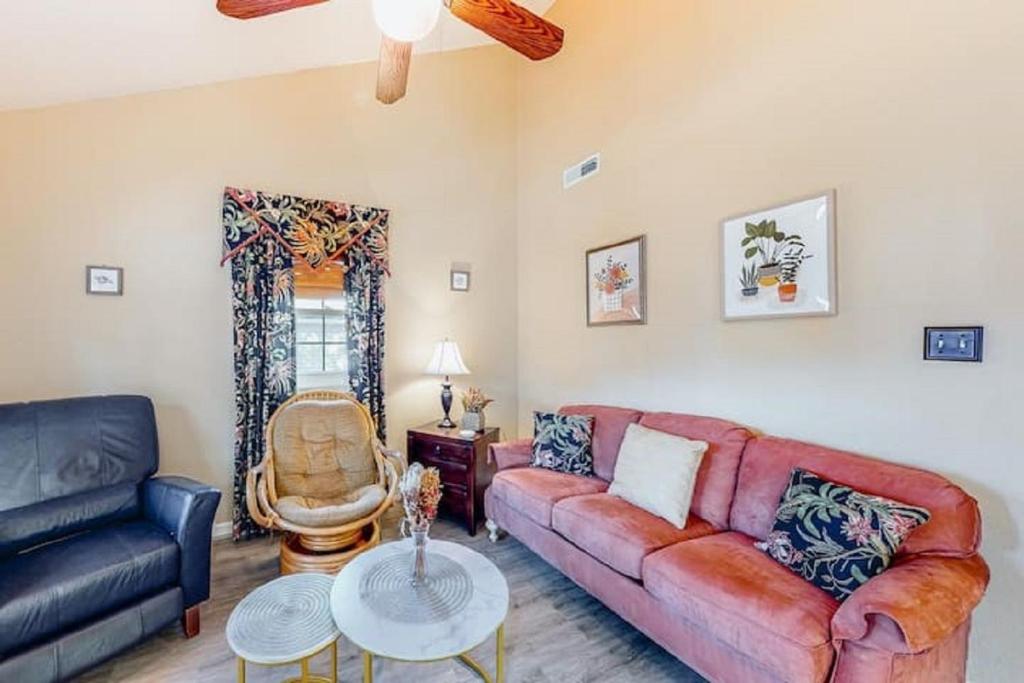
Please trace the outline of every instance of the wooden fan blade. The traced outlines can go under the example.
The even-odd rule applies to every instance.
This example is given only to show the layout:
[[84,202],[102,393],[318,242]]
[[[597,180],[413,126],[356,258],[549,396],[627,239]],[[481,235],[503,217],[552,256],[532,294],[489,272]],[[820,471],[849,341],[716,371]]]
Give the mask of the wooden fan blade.
[[541,60],[552,56],[562,49],[564,38],[564,30],[509,0],[445,0],[451,12],[459,18],[533,60]]
[[251,19],[302,7],[326,2],[329,0],[217,0],[217,9],[223,14],[230,17],[240,19]]
[[413,44],[394,40],[385,35],[382,39],[379,61],[377,88],[377,99],[384,104],[392,104],[403,98],[406,94]]

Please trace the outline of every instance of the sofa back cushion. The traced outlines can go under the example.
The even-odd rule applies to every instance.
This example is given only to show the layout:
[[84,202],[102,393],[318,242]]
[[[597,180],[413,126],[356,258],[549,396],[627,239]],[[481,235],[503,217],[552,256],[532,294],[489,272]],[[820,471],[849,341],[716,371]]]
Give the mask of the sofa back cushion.
[[976,552],[980,541],[980,519],[977,502],[961,489],[941,476],[930,472],[798,441],[766,436],[754,439],[747,445],[741,465],[730,521],[730,528],[763,540],[771,529],[775,513],[792,471],[796,467],[867,493],[925,508],[931,513],[931,520],[910,534],[899,555],[925,552],[955,556],[967,556]]
[[613,477],[619,449],[628,425],[639,421],[643,414],[641,411],[625,408],[595,405],[572,405],[561,408],[559,412],[566,415],[588,415],[594,417],[592,448],[594,463],[594,472],[597,477],[610,482]]
[[157,436],[153,406],[148,398],[136,396],[110,396],[0,405],[0,556],[5,555],[103,523],[139,515],[139,484],[156,472],[158,464]]
[[733,499],[740,462],[745,446],[752,435],[748,429],[735,423],[715,418],[663,412],[664,413],[645,413],[639,423],[644,427],[708,443],[709,447],[702,460],[694,490],[690,512],[711,523],[718,531],[728,528],[730,509]]

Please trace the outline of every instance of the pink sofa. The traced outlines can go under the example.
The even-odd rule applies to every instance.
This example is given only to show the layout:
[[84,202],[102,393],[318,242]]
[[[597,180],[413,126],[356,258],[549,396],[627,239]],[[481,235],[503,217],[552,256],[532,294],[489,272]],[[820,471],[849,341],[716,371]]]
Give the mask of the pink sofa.
[[[712,418],[585,405],[562,408],[564,413],[595,415],[594,451],[596,476],[588,478],[529,467],[531,439],[493,445],[490,450],[499,470],[485,498],[489,526],[504,529],[683,662],[712,681],[810,683],[935,682],[964,681],[970,618],[988,583],[988,568],[978,553],[981,529],[977,502],[954,484],[936,474],[800,442],[753,434],[740,425]],[[932,520],[911,535],[892,567],[856,591],[842,604],[753,548],[769,531],[777,504],[794,465],[862,490],[928,508]],[[606,493],[626,426],[633,422],[711,444],[699,472],[689,520],[684,530]]]

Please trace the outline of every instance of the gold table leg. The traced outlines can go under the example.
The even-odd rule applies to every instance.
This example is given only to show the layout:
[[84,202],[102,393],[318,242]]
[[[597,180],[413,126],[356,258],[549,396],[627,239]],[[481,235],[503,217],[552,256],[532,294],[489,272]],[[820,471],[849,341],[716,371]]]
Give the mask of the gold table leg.
[[332,683],[338,683],[338,653],[337,640],[331,645],[331,674],[330,678]]
[[496,639],[496,683],[503,683],[504,679],[504,623],[498,629]]
[[246,675],[245,660],[239,656],[237,659],[237,677],[238,683],[245,683],[246,679]]
[[364,672],[363,679],[364,683],[373,683],[373,657],[372,653],[364,651],[363,656],[363,664]]

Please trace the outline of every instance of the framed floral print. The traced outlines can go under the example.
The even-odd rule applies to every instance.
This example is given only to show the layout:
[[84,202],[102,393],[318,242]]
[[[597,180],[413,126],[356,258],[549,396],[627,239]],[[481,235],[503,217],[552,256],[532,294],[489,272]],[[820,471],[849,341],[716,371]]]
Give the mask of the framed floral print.
[[646,324],[646,261],[645,236],[639,236],[621,242],[588,250],[586,256],[587,300],[587,326],[599,326],[625,324]]
[[722,223],[722,303],[724,320],[732,320],[804,316],[829,316],[837,313],[835,258],[835,192],[827,191],[770,208],[727,219]]

